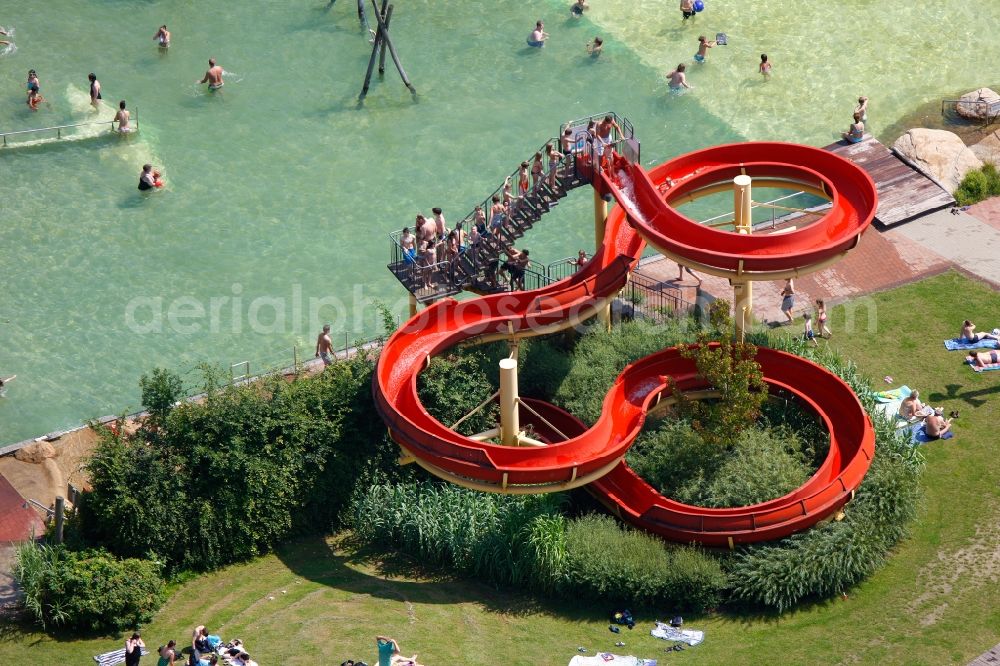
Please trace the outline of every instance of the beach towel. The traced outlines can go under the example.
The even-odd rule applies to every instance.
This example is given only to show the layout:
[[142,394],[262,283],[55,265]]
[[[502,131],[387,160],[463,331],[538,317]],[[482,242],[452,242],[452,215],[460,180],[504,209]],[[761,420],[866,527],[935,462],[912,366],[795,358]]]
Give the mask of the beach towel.
[[956,338],[943,341],[946,349],[950,351],[961,350],[986,349],[1000,349],[1000,342],[990,339],[985,339],[972,343],[966,342],[964,338]]
[[[99,655],[93,657],[94,661],[97,662],[98,666],[113,666],[125,662],[125,648],[123,648]],[[141,655],[145,656],[149,654],[148,650],[144,648],[141,648]]]
[[875,398],[878,402],[883,403],[891,402],[908,397],[913,391],[907,386],[904,385],[898,388],[886,391],[875,392]]
[[653,659],[642,659],[632,656],[621,656],[608,653],[598,653],[597,655],[591,656],[576,655],[569,661],[569,666],[657,666],[657,660]]
[[655,628],[650,632],[652,636],[666,640],[683,642],[691,646],[695,646],[703,642],[704,638],[704,632],[696,630],[682,630],[657,621]]
[[914,446],[939,440],[946,440],[954,437],[954,432],[950,430],[938,438],[933,438],[927,435],[923,421],[909,426],[910,445]]
[[876,410],[884,414],[889,421],[892,422],[897,429],[904,428],[911,426],[912,422],[908,421],[899,415],[899,409],[903,400],[895,400],[891,402],[880,403],[875,406]]
[[977,365],[979,364],[969,364],[972,369],[977,373],[987,371],[996,370],[1000,370],[1000,362],[995,364],[989,364],[982,366]]

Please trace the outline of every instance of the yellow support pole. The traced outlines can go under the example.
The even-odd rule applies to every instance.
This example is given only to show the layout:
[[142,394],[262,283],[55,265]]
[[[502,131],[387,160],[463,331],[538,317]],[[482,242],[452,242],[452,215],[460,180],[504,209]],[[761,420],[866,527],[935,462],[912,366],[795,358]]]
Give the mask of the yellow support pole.
[[417,314],[418,305],[416,297],[413,293],[409,293],[409,315],[411,318]]
[[[608,202],[606,202],[596,188],[593,191],[594,202],[595,242],[595,251],[599,250],[603,244],[606,231],[606,224],[609,208]],[[606,331],[611,329],[611,319],[610,300],[608,304],[600,308],[598,312],[598,316]]]
[[510,358],[499,360],[500,380],[500,443],[505,446],[517,446],[519,442],[519,436],[520,430],[518,408],[518,394],[517,361]]
[[[737,233],[744,234],[752,234],[752,179],[743,173],[733,179],[735,226]],[[752,314],[752,284],[751,280],[735,278],[731,282],[734,293],[734,317],[736,339],[740,342],[744,341],[746,328],[750,325]]]

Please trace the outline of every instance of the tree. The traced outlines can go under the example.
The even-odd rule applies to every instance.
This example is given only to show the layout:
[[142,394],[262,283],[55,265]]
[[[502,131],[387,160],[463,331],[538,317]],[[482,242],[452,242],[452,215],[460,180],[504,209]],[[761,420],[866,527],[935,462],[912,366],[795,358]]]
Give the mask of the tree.
[[678,399],[676,409],[679,415],[690,419],[692,426],[707,443],[730,449],[736,445],[742,433],[756,422],[768,394],[759,363],[755,359],[758,347],[746,342],[737,342],[732,339],[733,322],[729,314],[730,304],[725,300],[717,300],[711,304],[709,311],[710,327],[698,333],[696,343],[679,345],[680,354],[685,358],[694,360],[700,376],[719,394],[717,399],[698,401],[686,398],[674,380],[670,379],[671,389]]

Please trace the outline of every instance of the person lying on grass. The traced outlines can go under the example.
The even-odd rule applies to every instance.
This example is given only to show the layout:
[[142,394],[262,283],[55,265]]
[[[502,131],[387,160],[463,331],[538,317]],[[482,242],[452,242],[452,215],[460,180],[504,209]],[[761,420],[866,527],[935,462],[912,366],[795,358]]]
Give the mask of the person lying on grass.
[[966,362],[973,366],[982,367],[995,364],[1000,363],[1000,355],[997,351],[979,352],[972,351],[966,358]]

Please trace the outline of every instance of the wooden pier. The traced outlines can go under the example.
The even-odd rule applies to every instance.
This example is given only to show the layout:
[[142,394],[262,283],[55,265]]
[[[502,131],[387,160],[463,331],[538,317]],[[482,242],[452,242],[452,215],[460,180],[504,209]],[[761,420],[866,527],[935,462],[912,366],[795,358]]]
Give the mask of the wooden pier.
[[935,180],[874,138],[866,137],[862,142],[852,144],[843,141],[827,146],[826,149],[854,162],[867,171],[874,181],[878,192],[879,200],[874,222],[884,229],[954,205],[956,200]]

